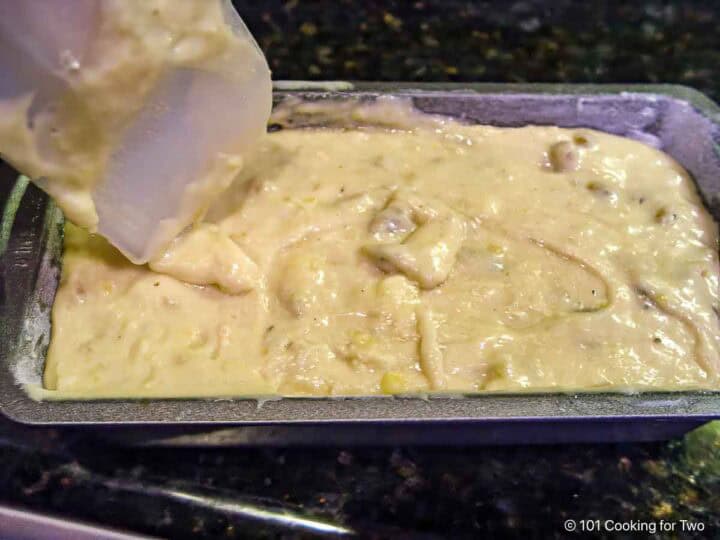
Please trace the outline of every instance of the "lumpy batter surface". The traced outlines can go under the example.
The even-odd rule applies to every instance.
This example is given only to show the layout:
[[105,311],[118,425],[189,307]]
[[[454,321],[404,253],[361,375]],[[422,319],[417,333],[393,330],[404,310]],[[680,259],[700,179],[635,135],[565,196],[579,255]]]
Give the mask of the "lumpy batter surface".
[[710,388],[719,385],[717,228],[702,205],[687,174],[668,156],[641,143],[593,131],[540,127],[509,129],[447,124],[410,129],[282,130],[268,135],[226,195],[211,208],[206,218],[148,266],[133,266],[101,239],[68,224],[62,279],[53,310],[53,331],[44,384],[56,396],[366,395],[392,393]]

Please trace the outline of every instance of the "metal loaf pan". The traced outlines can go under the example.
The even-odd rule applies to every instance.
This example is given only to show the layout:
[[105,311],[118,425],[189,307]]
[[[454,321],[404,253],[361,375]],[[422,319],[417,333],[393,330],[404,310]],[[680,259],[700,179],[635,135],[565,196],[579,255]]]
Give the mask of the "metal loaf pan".
[[[6,203],[0,230],[0,411],[14,421],[30,424],[89,426],[93,434],[109,433],[133,443],[193,445],[251,444],[416,443],[492,443],[645,440],[669,438],[720,415],[720,392],[685,392],[629,394],[539,394],[406,398],[381,397],[336,399],[287,398],[260,404],[255,400],[170,399],[37,402],[30,399],[18,383],[39,383],[50,333],[49,317],[59,273],[62,244],[62,217],[52,203],[38,190],[19,181],[9,166],[0,167],[0,200]],[[690,171],[717,222],[720,210],[720,108],[703,95],[689,88],[674,86],[539,85],[318,83],[276,83],[276,102],[291,96],[307,100],[373,99],[386,94],[408,97],[422,111],[459,117],[468,122],[507,126],[550,124],[569,127],[588,127],[641,140],[669,153]]]

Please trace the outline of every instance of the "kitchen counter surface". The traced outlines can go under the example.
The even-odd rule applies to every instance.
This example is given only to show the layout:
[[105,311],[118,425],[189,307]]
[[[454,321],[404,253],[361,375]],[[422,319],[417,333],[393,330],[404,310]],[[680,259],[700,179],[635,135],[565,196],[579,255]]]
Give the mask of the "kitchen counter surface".
[[225,538],[266,537],[283,533],[314,534],[322,530],[359,532],[363,537],[473,537],[479,534],[513,533],[528,538],[563,537],[567,519],[582,527],[582,520],[599,520],[603,528],[625,523],[674,523],[679,534],[684,521],[697,529],[682,531],[681,537],[709,538],[720,532],[720,423],[710,423],[678,439],[666,442],[496,447],[399,447],[191,448],[128,448],[100,441],[91,432],[19,427],[5,423],[0,424],[0,499],[11,504],[153,535],[176,538]]
[[717,31],[720,3],[694,0],[629,2],[617,0],[591,1],[556,0],[492,1],[451,0],[363,1],[341,0],[308,2],[303,0],[252,2],[244,0],[235,3],[266,53],[275,79],[421,81],[625,83],[671,83],[689,85],[720,101],[720,35]]

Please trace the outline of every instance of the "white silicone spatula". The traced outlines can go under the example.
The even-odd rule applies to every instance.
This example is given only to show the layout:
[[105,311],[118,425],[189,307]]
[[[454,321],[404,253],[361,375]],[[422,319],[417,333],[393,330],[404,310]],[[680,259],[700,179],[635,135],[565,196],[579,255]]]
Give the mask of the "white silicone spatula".
[[[215,69],[170,68],[147,96],[141,109],[133,118],[112,154],[104,178],[98,178],[92,196],[99,219],[98,230],[135,263],[145,262],[189,223],[205,201],[199,199],[196,204],[186,196],[186,188],[208,169],[219,154],[242,154],[264,133],[271,108],[271,78],[265,58],[229,0],[222,0],[226,20],[236,34],[252,45],[247,50],[223,56]],[[68,74],[74,69],[81,69],[84,59],[92,47],[102,16],[103,3],[111,0],[0,0],[0,102],[31,92],[35,96],[29,115],[57,102],[57,96],[66,91]]]

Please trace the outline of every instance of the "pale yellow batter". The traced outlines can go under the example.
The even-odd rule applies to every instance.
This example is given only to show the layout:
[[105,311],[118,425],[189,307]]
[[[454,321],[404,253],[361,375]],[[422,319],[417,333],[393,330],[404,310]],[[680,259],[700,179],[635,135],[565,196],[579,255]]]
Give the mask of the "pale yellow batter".
[[209,211],[208,218],[147,267],[133,266],[101,239],[68,224],[62,280],[53,309],[53,333],[44,378],[49,395],[89,397],[127,396],[362,395],[389,393],[717,388],[720,365],[717,316],[718,296],[717,230],[685,172],[670,157],[640,143],[594,131],[539,127],[513,129],[429,123],[415,129],[285,130],[270,134],[247,163],[227,194]]
[[[80,50],[59,50],[49,56],[46,78],[31,78],[36,86],[11,98],[0,98],[0,154],[52,196],[67,218],[91,231],[111,232],[118,229],[130,230],[132,239],[143,235],[143,246],[126,247],[125,254],[136,262],[146,262],[188,225],[236,176],[242,164],[244,146],[262,135],[271,105],[271,80],[265,61],[251,37],[234,29],[229,0],[106,0],[88,4],[88,28],[77,29],[92,34]],[[162,126],[151,121],[154,115],[162,115],[166,108],[173,112],[178,133],[189,126],[203,126],[209,133],[192,133],[194,148],[186,149],[204,154],[195,160],[192,181],[162,198],[172,200],[179,195],[179,203],[150,205],[160,221],[156,228],[139,225],[132,217],[138,200],[145,201],[151,196],[131,198],[113,182],[125,183],[126,177],[118,179],[113,171],[124,171],[136,146],[145,147],[164,133]],[[230,85],[252,81],[253,97],[259,111],[244,117],[247,133],[241,136],[220,123],[206,127],[192,117],[209,111],[186,110],[193,104],[205,103],[205,94],[225,96]],[[162,161],[161,151],[154,147],[146,150],[145,170],[150,161]],[[211,143],[213,132],[233,132],[219,147]],[[175,98],[157,96],[159,89],[168,87],[183,93]],[[154,181],[151,177],[135,183],[135,192]],[[33,58],[22,57],[26,70],[34,70]],[[186,89],[178,79],[196,77]],[[248,95],[235,95],[239,108]],[[211,82],[198,78],[199,72]]]

